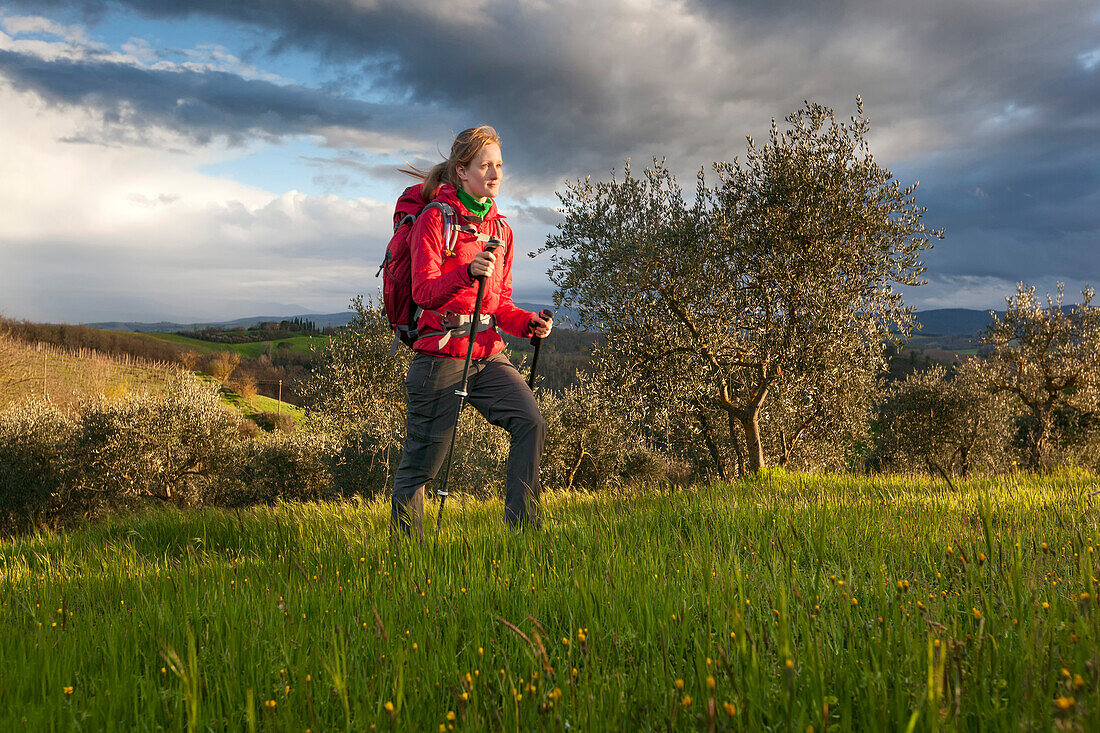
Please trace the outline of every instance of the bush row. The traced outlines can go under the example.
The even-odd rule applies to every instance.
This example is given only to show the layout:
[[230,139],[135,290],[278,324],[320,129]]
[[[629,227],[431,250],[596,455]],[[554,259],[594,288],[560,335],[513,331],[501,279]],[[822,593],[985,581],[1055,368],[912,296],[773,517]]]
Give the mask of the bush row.
[[[71,416],[44,399],[28,400],[0,413],[0,527],[9,532],[36,526],[57,526],[110,511],[157,503],[238,507],[281,500],[317,500],[353,495],[374,496],[386,491],[400,457],[401,435],[383,436],[372,423],[362,422],[339,430],[321,417],[297,432],[261,432],[219,401],[217,388],[182,372],[172,378],[164,393],[85,401]],[[599,488],[617,480],[662,479],[663,465],[610,424],[594,420],[579,391],[543,397],[543,408],[550,427],[544,465],[544,487]],[[455,490],[485,498],[501,492],[509,443],[507,432],[489,425],[472,410],[466,410],[460,424],[453,477]],[[391,402],[396,418],[403,418],[403,405]]]
[[74,415],[65,415],[46,399],[30,400],[0,412],[0,494],[0,522],[8,529],[44,524],[53,525],[112,509],[154,502],[232,506],[280,499],[317,499],[333,494],[331,459],[337,452],[323,436],[308,434],[263,433],[250,438],[244,420],[221,404],[216,388],[184,374],[174,376],[163,395],[132,395],[120,400],[99,399],[83,403]]

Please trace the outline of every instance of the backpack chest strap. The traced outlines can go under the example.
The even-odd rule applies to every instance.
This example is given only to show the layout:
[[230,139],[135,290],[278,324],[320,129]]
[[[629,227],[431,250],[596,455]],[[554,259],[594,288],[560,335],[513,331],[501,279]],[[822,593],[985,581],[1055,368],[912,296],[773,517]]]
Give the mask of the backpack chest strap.
[[468,223],[460,224],[455,227],[456,231],[463,234],[473,235],[476,241],[483,244],[495,241],[499,243],[503,243],[504,233],[504,225],[498,220],[493,220],[493,230],[492,234],[480,232],[474,225]]
[[[458,314],[451,312],[440,313],[433,311],[441,320],[444,330],[419,334],[420,338],[440,336],[438,348],[442,350],[452,337],[466,337],[470,335],[473,318],[472,314]],[[496,329],[496,319],[494,315],[481,314],[475,333]]]

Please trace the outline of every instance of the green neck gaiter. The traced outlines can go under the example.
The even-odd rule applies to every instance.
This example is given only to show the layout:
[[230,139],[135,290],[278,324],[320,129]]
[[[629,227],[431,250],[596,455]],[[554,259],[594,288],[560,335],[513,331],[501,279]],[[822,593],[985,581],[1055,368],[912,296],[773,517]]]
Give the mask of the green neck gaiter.
[[474,216],[484,219],[491,209],[493,202],[491,198],[487,198],[484,203],[481,203],[475,198],[460,187],[457,187],[457,194],[460,201]]

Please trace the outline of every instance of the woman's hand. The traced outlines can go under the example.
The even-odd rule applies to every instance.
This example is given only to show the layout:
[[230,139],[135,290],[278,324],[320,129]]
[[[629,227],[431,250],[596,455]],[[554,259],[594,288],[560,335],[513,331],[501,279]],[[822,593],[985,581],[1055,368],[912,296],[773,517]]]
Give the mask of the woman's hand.
[[536,314],[530,321],[530,325],[535,337],[540,338],[545,338],[551,333],[553,325],[553,318],[544,318],[540,315]]
[[495,263],[495,254],[490,251],[482,251],[477,253],[467,268],[472,278],[484,277],[488,278],[493,275]]

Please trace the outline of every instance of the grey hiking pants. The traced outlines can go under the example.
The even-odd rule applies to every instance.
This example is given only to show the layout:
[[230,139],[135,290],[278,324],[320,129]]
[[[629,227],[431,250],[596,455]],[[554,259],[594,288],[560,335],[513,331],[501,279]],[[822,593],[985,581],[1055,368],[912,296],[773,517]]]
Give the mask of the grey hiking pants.
[[[394,478],[391,523],[409,535],[412,527],[421,538],[425,485],[437,475],[445,460],[457,414],[459,399],[455,394],[460,385],[464,359],[416,354],[406,377],[407,399],[406,438],[402,458]],[[503,353],[471,362],[466,400],[492,424],[506,429],[510,433],[511,444],[506,466],[505,521],[514,526],[538,525],[539,462],[544,448],[546,425],[533,394],[516,369]]]

